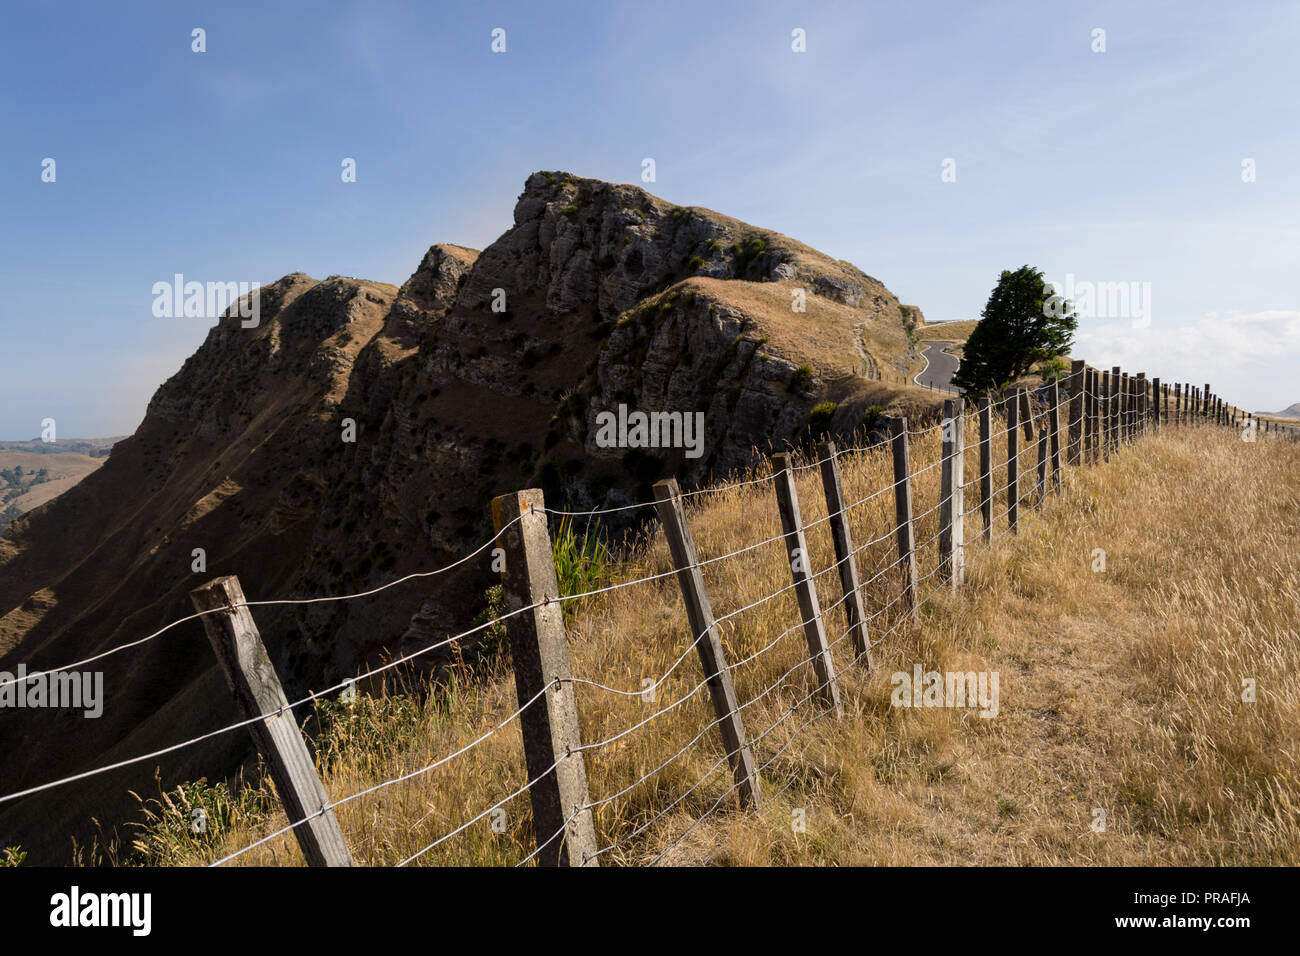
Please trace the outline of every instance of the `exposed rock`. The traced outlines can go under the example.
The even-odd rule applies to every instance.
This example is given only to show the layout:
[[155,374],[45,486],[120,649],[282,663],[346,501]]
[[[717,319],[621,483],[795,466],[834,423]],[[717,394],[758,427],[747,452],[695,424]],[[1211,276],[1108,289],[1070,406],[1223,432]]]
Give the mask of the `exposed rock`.
[[[236,316],[220,320],[199,350],[159,389],[137,434],[118,443],[103,468],[13,525],[0,550],[0,667],[61,665],[141,637],[191,612],[187,591],[215,575],[237,573],[250,600],[346,595],[447,564],[490,536],[489,503],[493,495],[540,484],[551,503],[618,504],[648,496],[650,482],[671,473],[690,486],[756,462],[759,449],[800,440],[815,404],[835,402],[834,428],[852,431],[870,404],[936,406],[930,394],[864,379],[865,341],[885,344],[871,362],[894,364],[910,349],[897,300],[876,279],[790,239],[707,210],[672,206],[639,188],[543,172],[530,176],[514,210],[514,226],[481,253],[453,245],[433,245],[402,289],[353,279],[292,274],[261,289],[261,324],[246,330]],[[14,713],[0,728],[0,773],[11,790],[170,743],[237,719],[199,624],[193,623],[103,661],[113,702],[101,720],[54,732],[69,745],[56,752],[12,746],[26,734],[49,734],[48,714]],[[255,608],[255,616],[290,698],[336,682],[370,664],[418,649],[470,625],[493,578],[486,555],[453,571],[352,600]],[[57,811],[33,800],[0,807],[0,836],[21,842],[37,860],[65,860],[68,834],[85,835],[90,815],[119,821],[134,804],[125,790],[152,791],[153,766],[138,766],[62,791]],[[641,410],[705,414],[703,455],[688,459],[682,449],[601,448],[595,441],[596,415],[622,403]],[[165,759],[163,783],[227,773],[249,752],[245,735],[227,735]],[[190,570],[195,547],[206,550],[206,572]],[[342,441],[347,419],[355,424],[356,442]],[[446,654],[418,663],[444,665]]]

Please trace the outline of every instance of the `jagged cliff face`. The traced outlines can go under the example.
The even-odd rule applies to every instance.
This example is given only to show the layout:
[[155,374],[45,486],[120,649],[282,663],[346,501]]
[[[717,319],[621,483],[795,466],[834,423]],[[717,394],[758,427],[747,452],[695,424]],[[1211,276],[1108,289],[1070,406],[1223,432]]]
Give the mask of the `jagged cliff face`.
[[[290,275],[262,289],[260,325],[250,330],[228,317],[155,397],[137,434],[115,446],[109,462],[70,491],[19,521],[0,542],[0,670],[65,664],[149,633],[191,611],[187,591],[218,574],[237,573],[250,600],[344,594],[445,564],[487,538],[492,496],[540,484],[550,501],[588,506],[644,499],[653,480],[672,474],[688,484],[723,476],[805,431],[814,405],[835,401],[830,430],[853,431],[868,404],[901,404],[914,414],[935,404],[923,391],[889,389],[862,376],[868,370],[904,360],[910,347],[897,301],[879,281],[785,237],[702,209],[674,207],[634,187],[537,172],[525,184],[511,229],[481,253],[453,245],[434,245],[402,289],[358,280]],[[234,721],[237,716],[198,622],[104,660],[106,707],[99,720],[11,710],[0,724],[0,775],[6,792],[160,747]],[[366,599],[254,610],[290,699],[343,678],[387,655],[408,653],[462,629],[483,608],[482,593],[491,580],[486,560],[444,575],[416,580]],[[133,804],[124,791],[153,792],[151,763],[0,809],[0,842],[22,842],[38,859],[65,860],[73,833],[85,838],[88,816],[120,820]],[[698,458],[678,449],[607,448],[599,439],[598,415],[617,406],[704,415]],[[164,782],[228,773],[248,752],[247,738],[238,731],[162,760]],[[20,739],[59,741],[58,747],[15,747]],[[194,549],[204,549],[206,570],[194,572]],[[355,424],[355,441],[343,441],[348,421]]]

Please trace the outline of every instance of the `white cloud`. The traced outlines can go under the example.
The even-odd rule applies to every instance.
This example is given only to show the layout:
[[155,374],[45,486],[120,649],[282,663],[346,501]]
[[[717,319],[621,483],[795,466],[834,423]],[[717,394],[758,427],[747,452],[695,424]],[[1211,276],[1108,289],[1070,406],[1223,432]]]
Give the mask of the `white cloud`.
[[1300,311],[1272,309],[1257,312],[1231,311],[1223,315],[1212,311],[1189,323],[1168,327],[1156,320],[1149,328],[1135,328],[1126,323],[1111,323],[1078,329],[1074,352],[1098,367],[1120,366],[1126,370],[1162,376],[1164,381],[1189,381],[1198,385],[1208,380],[1226,400],[1260,411],[1280,409],[1300,399],[1300,379],[1295,370],[1300,361]]

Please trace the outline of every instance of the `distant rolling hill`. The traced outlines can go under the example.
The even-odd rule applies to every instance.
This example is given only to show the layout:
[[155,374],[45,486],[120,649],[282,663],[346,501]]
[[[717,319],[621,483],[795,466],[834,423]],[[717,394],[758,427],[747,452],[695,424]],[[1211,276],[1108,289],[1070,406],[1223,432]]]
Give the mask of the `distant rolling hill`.
[[1300,401],[1293,404],[1284,410],[1272,413],[1265,413],[1273,417],[1296,418],[1300,418]]
[[38,440],[14,442],[0,442],[0,533],[14,521],[72,487],[106,461],[112,445],[120,438],[73,439],[50,442]]

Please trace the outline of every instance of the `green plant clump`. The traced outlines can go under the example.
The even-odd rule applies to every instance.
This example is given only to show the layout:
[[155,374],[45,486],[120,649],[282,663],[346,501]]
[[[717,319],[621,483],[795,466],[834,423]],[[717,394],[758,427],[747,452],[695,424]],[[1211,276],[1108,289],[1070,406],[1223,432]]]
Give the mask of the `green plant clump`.
[[804,390],[812,380],[815,372],[809,364],[802,364],[796,368],[789,383],[789,391],[793,393]]
[[810,412],[808,426],[810,433],[814,436],[824,435],[829,428],[832,419],[838,408],[838,404],[834,402],[823,402],[815,406]]
[[[612,556],[607,546],[600,540],[599,523],[580,535],[568,516],[562,518],[552,541],[553,558],[561,597],[570,597],[596,590],[612,568]],[[592,598],[564,601],[563,608],[566,618],[572,616],[578,607]]]

